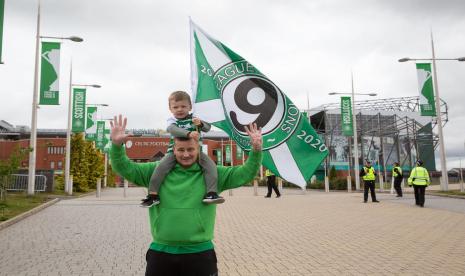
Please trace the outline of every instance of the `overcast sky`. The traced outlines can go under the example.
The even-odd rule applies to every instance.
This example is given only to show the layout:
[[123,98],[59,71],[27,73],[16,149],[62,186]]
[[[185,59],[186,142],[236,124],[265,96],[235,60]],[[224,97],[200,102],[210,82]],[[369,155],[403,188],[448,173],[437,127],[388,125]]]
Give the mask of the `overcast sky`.
[[[42,0],[41,36],[63,36],[76,35],[85,38],[83,43],[63,42],[61,55],[60,106],[42,106],[38,113],[38,128],[66,128],[69,74],[71,57],[73,64],[73,83],[102,85],[101,89],[89,88],[86,103],[107,103],[110,107],[100,109],[99,116],[104,119],[120,112],[128,116],[128,128],[165,128],[166,118],[170,115],[167,104],[167,96],[174,90],[190,90],[189,37],[189,16],[208,33],[248,60],[276,84],[301,108],[307,108],[307,92],[310,97],[310,107],[340,100],[335,96],[327,96],[330,91],[350,91],[350,73],[354,73],[355,91],[360,92],[377,92],[380,99],[386,98],[418,95],[416,70],[414,63],[398,63],[400,57],[431,58],[430,30],[434,35],[436,55],[439,59],[465,56],[465,1],[457,0],[352,1],[308,0],[297,1],[285,0],[204,0],[200,1],[106,0]],[[5,11],[3,57],[4,65],[0,65],[0,118],[14,125],[30,125],[33,84],[37,0],[6,0]],[[448,167],[458,167],[458,158],[465,155],[465,62],[441,61],[437,65],[440,96],[448,103],[449,121],[444,129],[445,144],[448,157]]]

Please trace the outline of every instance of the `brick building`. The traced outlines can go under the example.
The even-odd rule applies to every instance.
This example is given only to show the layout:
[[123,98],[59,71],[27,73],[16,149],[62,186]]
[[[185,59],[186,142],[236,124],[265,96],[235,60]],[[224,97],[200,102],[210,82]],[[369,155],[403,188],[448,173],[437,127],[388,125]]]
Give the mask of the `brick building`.
[[[66,130],[54,129],[39,129],[37,133],[37,145],[36,170],[51,170],[60,171],[64,169],[65,160],[66,138]],[[126,150],[128,157],[136,162],[145,162],[159,160],[164,156],[168,147],[169,137],[141,136],[129,137],[126,143]],[[28,127],[15,127],[4,121],[0,121],[0,160],[4,160],[8,158],[16,147],[26,148],[29,147],[29,138],[30,132]],[[208,154],[213,161],[217,162],[217,150],[223,148],[222,152],[223,156],[222,160],[226,160],[224,149],[226,145],[232,145],[232,157],[233,165],[238,165],[242,163],[242,158],[237,158],[236,144],[230,141],[226,134],[222,132],[209,132],[203,139],[203,151]],[[20,163],[23,168],[27,168],[28,164],[28,157]],[[224,163],[224,165],[230,165],[230,163]]]

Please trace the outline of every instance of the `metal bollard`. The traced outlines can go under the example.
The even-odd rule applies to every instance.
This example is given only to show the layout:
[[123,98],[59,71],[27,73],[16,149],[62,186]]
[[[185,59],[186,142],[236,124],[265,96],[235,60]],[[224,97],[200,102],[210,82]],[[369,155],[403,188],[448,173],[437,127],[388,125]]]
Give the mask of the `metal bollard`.
[[[71,196],[73,192],[73,177],[74,176],[70,175],[68,187],[68,195],[70,195]],[[66,186],[66,183],[65,184]]]
[[254,196],[258,196],[258,181],[255,179],[253,183],[254,189]]
[[325,180],[325,192],[329,192],[329,179],[326,175]]
[[379,187],[380,192],[384,192],[384,182],[383,177],[381,174],[379,177],[379,185],[380,189]]
[[391,184],[390,193],[391,195],[394,194],[394,177],[393,176],[391,180]]
[[352,192],[351,180],[351,176],[347,176],[347,190],[349,193]]
[[98,179],[97,180],[97,185],[96,183],[97,188],[96,197],[99,198],[101,197],[101,178],[100,178]]
[[125,178],[124,183],[124,190],[123,188],[124,192],[124,196],[126,199],[127,196],[128,182]]

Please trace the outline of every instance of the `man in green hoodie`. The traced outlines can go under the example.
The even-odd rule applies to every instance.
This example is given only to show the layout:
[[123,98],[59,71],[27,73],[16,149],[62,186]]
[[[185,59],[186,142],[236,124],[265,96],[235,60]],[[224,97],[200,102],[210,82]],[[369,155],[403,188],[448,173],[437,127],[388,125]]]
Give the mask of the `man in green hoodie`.
[[[216,205],[208,205],[201,203],[206,190],[202,170],[197,161],[199,153],[199,144],[197,140],[186,138],[175,138],[174,153],[177,163],[166,177],[159,191],[159,195],[162,200],[159,205],[149,208],[149,221],[153,240],[146,255],[147,266],[145,275],[218,275],[217,260],[212,241],[214,229],[216,210]],[[112,168],[123,177],[136,185],[146,187],[150,184],[150,178],[159,162],[136,163],[129,160],[122,145],[128,136],[125,132],[127,120],[120,115],[111,122],[111,131],[112,147],[110,151]],[[262,139],[261,130],[254,124],[250,124],[246,131],[249,136],[252,149],[246,162],[242,166],[228,167],[218,166],[218,192],[238,187],[250,182],[256,175],[261,164],[262,156]]]

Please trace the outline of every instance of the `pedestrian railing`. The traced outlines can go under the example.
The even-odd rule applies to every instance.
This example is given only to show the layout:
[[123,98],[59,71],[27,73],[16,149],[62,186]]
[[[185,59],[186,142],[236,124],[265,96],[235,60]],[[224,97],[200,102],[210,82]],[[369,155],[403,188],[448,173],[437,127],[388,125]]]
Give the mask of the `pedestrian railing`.
[[[8,185],[7,188],[8,191],[20,191],[27,190],[28,186],[28,175],[26,174],[12,174]],[[35,191],[42,192],[46,190],[46,183],[47,179],[45,175],[35,175]]]

